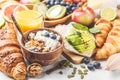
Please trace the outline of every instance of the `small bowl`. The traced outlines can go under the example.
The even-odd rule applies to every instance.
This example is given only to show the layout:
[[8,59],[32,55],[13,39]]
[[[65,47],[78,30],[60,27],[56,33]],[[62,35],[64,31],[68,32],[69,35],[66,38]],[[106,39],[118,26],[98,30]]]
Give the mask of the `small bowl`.
[[32,31],[34,33],[38,31],[46,30],[54,33],[59,35],[60,36],[60,40],[61,44],[58,48],[52,51],[48,52],[33,52],[25,48],[22,37],[20,40],[20,41],[22,48],[23,54],[26,58],[28,61],[28,62],[33,63],[40,63],[42,65],[47,65],[51,64],[57,60],[60,56],[63,50],[63,39],[61,35],[55,31],[51,29],[45,28],[41,28],[39,29],[31,30],[24,33],[25,39],[28,40],[28,36]]
[[62,18],[55,20],[45,20],[44,22],[44,26],[49,28],[50,27],[56,26],[56,25],[65,23],[69,20],[71,19],[72,13],[68,15],[63,17],[64,18]]

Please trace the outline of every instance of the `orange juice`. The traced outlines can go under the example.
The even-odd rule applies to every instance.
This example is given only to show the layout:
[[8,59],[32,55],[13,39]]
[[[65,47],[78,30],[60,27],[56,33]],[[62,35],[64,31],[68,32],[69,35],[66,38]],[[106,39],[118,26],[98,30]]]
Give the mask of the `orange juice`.
[[25,32],[29,30],[36,29],[41,27],[43,22],[43,17],[39,12],[32,10],[26,10],[22,11],[16,14],[15,16],[18,24],[23,32]]

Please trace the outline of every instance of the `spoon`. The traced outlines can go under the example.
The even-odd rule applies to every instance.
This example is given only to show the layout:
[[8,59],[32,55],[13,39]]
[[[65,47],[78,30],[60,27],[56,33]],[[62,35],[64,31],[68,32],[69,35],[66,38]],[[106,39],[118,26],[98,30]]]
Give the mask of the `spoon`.
[[23,41],[24,44],[27,42],[19,26],[14,16],[12,15],[11,15],[13,22],[15,25],[20,34],[21,34]]

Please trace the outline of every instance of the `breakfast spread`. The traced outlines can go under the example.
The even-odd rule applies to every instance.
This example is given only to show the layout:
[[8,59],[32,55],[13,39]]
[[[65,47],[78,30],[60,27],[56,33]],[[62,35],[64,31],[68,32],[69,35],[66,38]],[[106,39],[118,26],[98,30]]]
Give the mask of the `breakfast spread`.
[[[52,75],[53,73],[58,71],[58,74],[53,75],[62,75],[66,76],[68,80],[72,78],[76,80],[76,76],[77,78],[86,80],[90,76],[89,73],[90,72],[94,73],[96,70],[100,71],[104,69],[110,71],[120,70],[120,49],[119,45],[120,45],[119,40],[120,36],[119,31],[120,33],[120,4],[116,5],[115,9],[111,7],[101,7],[106,1],[84,0],[8,0],[0,1],[0,39],[0,71],[7,75],[7,76],[16,80],[25,80],[28,78],[30,79],[36,77],[40,79],[39,75],[46,74],[42,77]],[[98,60],[102,60],[107,64],[103,67],[103,62]],[[95,10],[100,8],[98,15]],[[19,32],[24,34],[20,36]],[[65,72],[66,69],[69,72]],[[15,19],[11,18],[14,17]]]

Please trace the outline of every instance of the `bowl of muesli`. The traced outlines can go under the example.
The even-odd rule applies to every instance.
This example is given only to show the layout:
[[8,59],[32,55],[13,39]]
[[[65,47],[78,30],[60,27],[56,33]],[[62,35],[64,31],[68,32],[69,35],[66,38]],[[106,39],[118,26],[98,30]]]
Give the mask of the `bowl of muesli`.
[[42,28],[38,29],[32,30],[26,32],[25,34],[24,32],[24,36],[26,40],[25,44],[22,37],[20,41],[21,43],[23,53],[28,61],[28,62],[32,63],[36,62],[41,64],[42,65],[47,65],[51,64],[57,60],[60,56],[63,50],[63,39],[61,35],[52,29],[46,28]]

